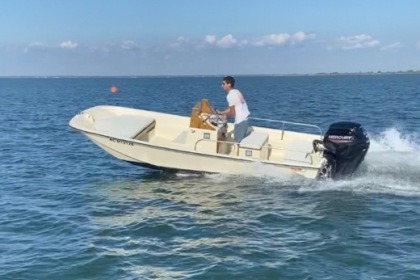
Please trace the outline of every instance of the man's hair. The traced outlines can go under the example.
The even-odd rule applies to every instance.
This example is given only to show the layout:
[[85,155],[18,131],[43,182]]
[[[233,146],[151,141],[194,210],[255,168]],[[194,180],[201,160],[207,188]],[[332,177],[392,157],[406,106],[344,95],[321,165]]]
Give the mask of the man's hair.
[[231,76],[227,76],[223,78],[223,81],[226,83],[230,84],[232,88],[234,87],[235,83],[235,79]]

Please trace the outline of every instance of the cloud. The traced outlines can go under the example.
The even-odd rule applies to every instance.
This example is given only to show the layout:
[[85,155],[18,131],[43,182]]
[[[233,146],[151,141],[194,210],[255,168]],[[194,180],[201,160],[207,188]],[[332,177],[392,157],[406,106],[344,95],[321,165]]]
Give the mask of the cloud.
[[63,49],[68,50],[75,49],[78,45],[79,44],[70,40],[69,41],[65,41],[57,45],[52,45],[44,43],[38,41],[30,42],[24,49],[24,53],[27,53],[31,51],[42,51],[58,49]]
[[27,53],[32,50],[44,50],[48,48],[49,47],[45,44],[41,42],[36,41],[34,42],[30,42],[24,49],[24,53]]
[[65,41],[59,44],[59,47],[63,49],[69,49],[67,50],[75,49],[78,45],[79,44],[70,40],[66,41]]
[[217,39],[215,35],[206,35],[205,38],[205,42],[209,44],[215,44],[217,41]]
[[236,45],[237,41],[231,34],[229,34],[220,39],[217,43],[217,45],[223,48],[229,48],[235,45]]
[[240,45],[239,43],[238,45],[238,40],[235,38],[230,34],[229,34],[219,39],[214,35],[206,35],[204,41],[205,39],[205,43],[216,46],[222,48],[232,48],[232,47]]
[[230,34],[227,35],[220,39],[219,39],[214,35],[206,35],[204,40],[206,44],[212,45],[223,48],[242,47],[246,46],[263,47],[280,47],[288,44],[293,45],[307,41],[312,39],[317,36],[314,34],[308,34],[304,32],[298,32],[292,36],[288,33],[281,33],[266,35],[259,38],[250,39],[246,39],[239,41]]
[[380,49],[382,51],[397,51],[403,47],[403,46],[400,42],[396,42],[385,46]]
[[190,42],[191,41],[187,38],[183,36],[179,36],[176,41],[177,42],[175,42],[171,44],[170,45],[171,48],[180,48],[180,47],[188,45]]
[[336,39],[334,45],[328,48],[331,49],[351,50],[358,49],[371,48],[379,45],[380,41],[376,40],[369,35],[363,34],[359,34],[361,35],[357,35],[346,37],[343,36]]
[[300,31],[300,32],[295,33],[293,36],[293,41],[297,43],[298,43],[313,39],[317,36],[316,35],[312,33],[308,34],[305,33]]
[[292,36],[287,33],[281,33],[277,34],[273,34],[265,36],[252,42],[252,45],[257,46],[280,46],[284,45],[289,42],[292,38]]
[[293,46],[294,45],[305,42],[306,41],[314,39],[316,35],[312,33],[308,34],[304,32],[301,31],[296,33],[293,35],[288,34],[290,33],[284,33],[272,34],[264,36],[260,38],[256,39],[251,42],[251,45],[261,47],[267,46],[271,47],[276,46],[284,46],[289,44]]
[[120,48],[123,50],[131,51],[133,50],[137,50],[141,48],[137,43],[131,40],[125,40],[120,44]]

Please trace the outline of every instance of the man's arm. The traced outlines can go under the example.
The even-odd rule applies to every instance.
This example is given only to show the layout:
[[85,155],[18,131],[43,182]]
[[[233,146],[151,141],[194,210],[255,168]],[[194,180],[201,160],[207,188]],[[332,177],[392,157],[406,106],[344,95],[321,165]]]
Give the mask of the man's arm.
[[218,114],[222,115],[231,116],[235,116],[235,106],[229,106],[228,108],[222,111],[216,110]]

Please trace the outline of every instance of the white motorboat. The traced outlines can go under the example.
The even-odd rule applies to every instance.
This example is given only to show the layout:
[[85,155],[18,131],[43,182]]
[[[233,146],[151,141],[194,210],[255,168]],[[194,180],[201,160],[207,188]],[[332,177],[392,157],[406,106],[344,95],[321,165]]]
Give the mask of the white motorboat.
[[[310,178],[337,178],[352,175],[363,160],[369,148],[369,138],[361,125],[353,122],[340,122],[332,124],[324,136],[318,126],[307,124],[261,119],[255,121],[269,121],[279,124],[280,128],[276,129],[259,126],[250,127],[248,136],[239,143],[233,141],[233,123],[227,123],[210,105],[207,100],[203,100],[193,108],[190,117],[115,106],[96,106],[82,111],[70,120],[69,125],[86,136],[103,149],[117,158],[131,163],[154,168],[182,170],[209,173],[244,174],[253,175],[262,167],[267,167],[271,170],[278,170],[279,174],[295,174]],[[312,128],[314,133],[301,132]],[[293,131],[285,128],[290,127],[298,128]]]

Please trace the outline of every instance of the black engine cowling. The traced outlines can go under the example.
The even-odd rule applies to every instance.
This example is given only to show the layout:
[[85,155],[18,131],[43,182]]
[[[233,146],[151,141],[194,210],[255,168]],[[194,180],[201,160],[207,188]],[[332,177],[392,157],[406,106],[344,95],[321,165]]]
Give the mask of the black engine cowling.
[[314,149],[319,150],[321,146],[324,151],[324,156],[327,160],[327,163],[323,170],[322,169],[318,177],[325,178],[340,178],[352,175],[357,169],[363,160],[369,148],[370,142],[368,135],[361,124],[353,122],[339,122],[331,124],[322,141],[318,140],[314,140]]

